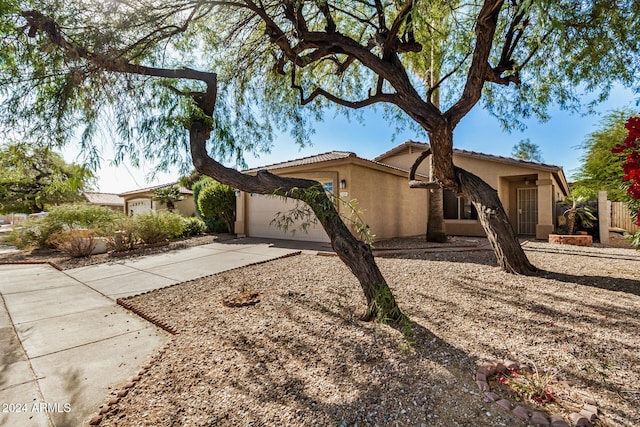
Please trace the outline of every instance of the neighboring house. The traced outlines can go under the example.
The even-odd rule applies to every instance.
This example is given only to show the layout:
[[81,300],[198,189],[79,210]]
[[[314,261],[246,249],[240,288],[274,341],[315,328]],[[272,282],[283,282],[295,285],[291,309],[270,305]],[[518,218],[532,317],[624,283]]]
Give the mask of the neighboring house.
[[[255,174],[261,168],[282,176],[312,179],[321,182],[327,192],[346,200],[357,200],[357,208],[362,211],[361,218],[371,229],[377,240],[426,234],[429,197],[426,189],[410,189],[408,183],[408,171],[415,160],[429,145],[424,143],[408,141],[379,156],[372,161],[360,158],[350,152],[336,151],[249,170],[244,173]],[[569,189],[561,167],[461,150],[454,150],[454,164],[479,176],[497,190],[514,227],[519,234],[544,239],[555,230],[554,204],[568,195]],[[238,192],[235,231],[239,235],[327,242],[329,238],[319,224],[310,227],[307,233],[295,227],[286,232],[275,227],[272,222],[278,212],[286,212],[295,206],[295,201],[279,197]],[[444,206],[447,235],[483,236],[484,232],[477,218],[477,213],[470,203],[445,189]],[[426,159],[418,170],[420,180],[429,176],[429,163]],[[351,214],[348,209],[338,204],[339,213],[347,217]]]
[[87,202],[91,204],[99,206],[106,207],[119,212],[122,212],[124,208],[124,200],[119,195],[111,193],[85,192],[84,191],[83,195]]
[[[118,196],[124,199],[124,212],[131,216],[148,212],[166,209],[166,205],[160,202],[153,200],[155,190],[166,188],[177,184],[178,183],[170,183],[141,189],[120,193]],[[195,206],[192,191],[184,187],[179,186],[180,192],[185,199],[175,202],[175,207],[174,211],[186,217],[195,216]]]

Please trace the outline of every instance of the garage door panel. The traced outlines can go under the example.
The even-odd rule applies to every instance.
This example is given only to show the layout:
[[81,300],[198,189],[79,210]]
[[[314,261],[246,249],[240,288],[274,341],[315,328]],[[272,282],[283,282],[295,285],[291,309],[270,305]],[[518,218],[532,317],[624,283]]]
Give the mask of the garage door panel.
[[300,222],[293,224],[287,232],[271,224],[278,212],[284,213],[296,207],[297,201],[292,199],[286,199],[276,196],[252,194],[247,199],[247,236],[297,240],[325,242],[330,241],[326,233],[319,223],[309,225],[307,232],[303,231],[300,226]]

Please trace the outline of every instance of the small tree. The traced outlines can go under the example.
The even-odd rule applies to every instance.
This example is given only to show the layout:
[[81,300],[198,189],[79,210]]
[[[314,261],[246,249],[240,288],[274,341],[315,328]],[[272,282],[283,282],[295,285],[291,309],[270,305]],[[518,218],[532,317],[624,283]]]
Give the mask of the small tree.
[[154,190],[153,195],[153,200],[160,202],[166,205],[168,211],[172,213],[175,208],[175,203],[184,199],[184,197],[181,192],[177,185],[172,185],[172,186],[161,188]]
[[48,206],[78,201],[82,199],[81,192],[88,189],[94,177],[92,172],[88,168],[79,165],[66,163],[62,157],[47,147],[42,147],[23,144],[13,144],[0,147],[0,212],[7,213],[33,213],[42,211]]
[[517,159],[528,161],[543,162],[542,154],[538,145],[532,142],[527,138],[515,144],[512,150],[512,156]]
[[575,181],[571,189],[572,193],[592,200],[596,199],[598,190],[607,190],[609,200],[616,201],[627,201],[629,198],[623,178],[624,174],[622,167],[626,156],[612,152],[615,146],[626,137],[627,133],[625,126],[626,119],[634,114],[632,110],[614,110],[606,114],[601,121],[598,129],[587,136],[580,148],[584,150],[581,165],[572,177]]
[[228,232],[233,232],[235,219],[235,190],[229,186],[215,181],[213,181],[201,189],[197,201],[199,209],[203,216],[208,217],[217,218],[221,220],[226,224]]

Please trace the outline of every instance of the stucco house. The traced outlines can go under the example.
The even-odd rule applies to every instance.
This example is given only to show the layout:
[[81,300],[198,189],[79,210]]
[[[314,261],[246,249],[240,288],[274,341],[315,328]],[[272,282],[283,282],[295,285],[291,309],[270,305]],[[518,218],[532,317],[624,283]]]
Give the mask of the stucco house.
[[[121,193],[118,196],[124,200],[124,213],[131,216],[155,210],[159,210],[166,209],[166,204],[153,200],[155,190],[167,188],[178,184],[175,182]],[[195,206],[193,196],[193,192],[185,187],[179,186],[180,193],[182,194],[183,200],[175,202],[175,211],[186,217],[195,216]]]
[[[429,147],[427,143],[408,141],[371,160],[364,159],[351,152],[335,151],[248,170],[244,172],[252,175],[263,168],[278,175],[318,180],[334,196],[347,200],[357,200],[357,208],[362,211],[361,218],[371,229],[377,240],[425,234],[430,192],[424,189],[410,189],[408,183],[408,172],[416,158]],[[570,192],[562,167],[557,166],[456,149],[453,163],[479,176],[497,190],[516,232],[522,235],[544,239],[555,230],[554,206],[556,201],[563,200]],[[239,235],[327,242],[329,238],[319,224],[310,227],[307,234],[294,226],[285,232],[271,223],[278,212],[285,212],[293,208],[295,201],[273,196],[238,192],[235,231]],[[484,236],[484,232],[472,204],[445,189],[443,209],[448,235]],[[425,160],[417,172],[425,181],[429,175],[429,162]],[[339,212],[349,217],[350,211],[338,203]]]

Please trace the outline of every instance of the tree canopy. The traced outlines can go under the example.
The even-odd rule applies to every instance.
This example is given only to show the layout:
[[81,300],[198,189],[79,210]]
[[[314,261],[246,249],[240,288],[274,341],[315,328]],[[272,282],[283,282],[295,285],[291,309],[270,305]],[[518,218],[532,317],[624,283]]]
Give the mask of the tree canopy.
[[[198,70],[215,72],[220,89],[214,117],[212,153],[222,159],[268,147],[276,129],[288,130],[300,144],[310,141],[309,120],[319,118],[329,103],[353,109],[384,102],[389,119],[426,127],[441,119],[432,97],[441,93],[442,110],[453,127],[480,98],[480,91],[484,91],[483,104],[508,127],[520,126],[519,119],[534,116],[545,118],[552,102],[571,110],[579,109],[581,91],[595,91],[597,100],[605,98],[614,82],[632,86],[639,70],[639,4],[633,0],[577,2],[571,0],[393,2],[295,1],[288,0],[203,2],[138,0],[134,2],[76,0],[65,2],[34,1],[21,3],[22,9],[13,14],[13,3],[5,2],[3,21],[31,31],[6,31],[3,50],[15,59],[3,66],[1,81],[5,105],[3,124],[43,138],[53,136],[61,145],[73,138],[78,126],[88,152],[98,155],[91,142],[103,120],[116,142],[118,159],[128,157],[134,162],[143,157],[158,160],[160,167],[188,160],[185,125],[197,112],[187,96],[202,89],[202,83],[192,80]],[[37,35],[37,21],[43,24],[46,16],[58,25],[54,33]],[[406,111],[407,95],[421,101],[422,117]],[[164,79],[152,79],[136,65],[157,67]],[[419,76],[430,76],[436,66],[440,79],[431,82]],[[50,48],[52,42],[60,43],[73,52]],[[486,32],[483,19],[495,29]],[[480,53],[488,58],[478,64]]]
[[597,197],[597,191],[607,190],[609,200],[616,201],[625,201],[629,198],[626,189],[627,185],[622,179],[624,174],[622,166],[625,159],[624,155],[612,153],[612,150],[626,138],[628,132],[625,128],[625,123],[629,117],[633,116],[634,112],[630,110],[617,110],[607,113],[601,120],[597,130],[588,135],[580,147],[583,151],[582,162],[579,168],[573,175],[574,183],[572,187],[572,192],[594,201]]
[[528,161],[543,162],[542,154],[538,145],[532,142],[527,138],[515,144],[512,150],[512,156],[517,159]]
[[0,149],[0,212],[7,213],[33,213],[43,211],[47,206],[82,200],[81,191],[88,189],[93,179],[93,174],[88,168],[74,164],[67,164],[61,156],[48,148],[32,146],[25,144],[4,145]]

